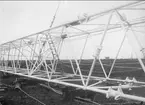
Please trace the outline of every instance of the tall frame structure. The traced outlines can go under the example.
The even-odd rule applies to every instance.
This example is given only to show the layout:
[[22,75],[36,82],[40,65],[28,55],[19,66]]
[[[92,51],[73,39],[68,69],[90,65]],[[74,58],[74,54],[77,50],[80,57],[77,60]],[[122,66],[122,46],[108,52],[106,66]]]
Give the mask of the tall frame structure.
[[[136,55],[141,66],[143,71],[145,72],[145,65],[139,54],[145,55],[145,48],[142,47],[140,43],[132,29],[132,27],[137,26],[141,24],[145,24],[145,18],[141,18],[134,20],[127,20],[119,11],[145,4],[145,1],[138,1],[121,6],[89,16],[84,17],[80,19],[57,26],[49,29],[11,41],[0,45],[0,71],[17,75],[36,79],[59,84],[73,87],[105,94],[107,98],[112,97],[116,99],[121,98],[125,98],[133,100],[145,102],[145,97],[128,94],[123,93],[123,89],[130,88],[134,88],[141,87],[145,86],[145,81],[137,81],[135,78],[131,79],[127,78],[125,79],[121,79],[111,78],[110,76],[120,51],[123,43],[126,37],[134,42],[132,46]],[[114,61],[107,75],[106,71],[102,62],[100,58],[100,54],[103,47],[104,40],[108,32],[116,29],[122,29],[124,33],[124,37],[119,48]],[[64,41],[73,38],[79,38],[82,37],[86,37],[84,45],[82,49],[81,56],[79,60],[75,58],[69,60],[70,62],[69,66],[72,68],[68,69],[61,66],[64,65],[63,60],[60,59],[60,55]],[[87,41],[90,37],[98,34],[102,35],[100,43],[96,50],[93,61],[89,70],[87,74],[84,74],[80,66],[81,61]],[[106,24],[94,30],[79,29],[78,26],[84,24],[88,24],[92,21],[104,16],[108,15],[109,17]],[[102,77],[96,76],[92,76],[95,66],[97,59],[101,66],[104,76]],[[110,21],[115,14],[119,22],[118,24],[111,24]],[[112,85],[107,86],[102,84],[109,82],[115,82],[116,84],[112,86]],[[79,32],[70,34],[69,29],[75,29],[81,32]],[[64,70],[67,69],[67,73],[66,70]]]

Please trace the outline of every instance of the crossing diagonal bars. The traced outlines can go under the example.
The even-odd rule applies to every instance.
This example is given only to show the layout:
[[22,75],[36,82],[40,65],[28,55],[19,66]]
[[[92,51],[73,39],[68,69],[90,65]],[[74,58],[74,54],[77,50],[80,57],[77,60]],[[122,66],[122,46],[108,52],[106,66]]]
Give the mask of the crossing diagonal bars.
[[[77,28],[84,23],[88,23],[102,17],[106,15],[110,16],[114,16],[114,12],[117,11],[125,10],[125,8],[130,7],[141,5],[145,3],[144,1],[138,1],[121,6],[108,10],[93,15],[87,16],[87,17],[63,24],[40,32],[11,41],[0,45],[0,71],[17,75],[36,79],[48,82],[51,82],[67,86],[70,86],[75,88],[79,88],[105,94],[107,98],[112,97],[116,99],[119,97],[139,101],[145,102],[145,97],[138,96],[124,93],[121,89],[126,89],[133,88],[144,87],[145,82],[136,80],[135,78],[131,79],[125,78],[127,79],[121,79],[111,78],[112,71],[115,64],[114,63],[108,77],[107,71],[104,67],[104,65],[99,58],[100,51],[97,54],[97,58],[95,55],[95,60],[91,65],[93,66],[87,70],[87,74],[81,67],[81,63],[78,62],[79,58],[69,59],[69,63],[64,60],[60,59],[60,51],[63,45],[60,46],[60,43],[64,42],[72,38],[77,38],[80,36],[84,36],[89,35],[85,39],[95,35],[103,35],[102,42],[101,40],[100,46],[103,50],[103,45],[104,39],[107,34],[113,30],[120,29],[126,27],[132,27],[137,26],[141,24],[145,24],[145,18],[140,18],[136,20],[127,20],[125,23],[120,19],[122,23],[113,24],[109,23],[105,24],[106,28],[101,26],[94,30],[94,29],[91,30],[81,29],[82,31],[77,31],[70,35],[69,30],[73,27]],[[103,76],[96,76],[92,75],[94,67],[96,62],[96,58],[98,59],[104,74]],[[136,53],[143,53],[143,48],[139,45],[138,49],[134,48]],[[137,56],[140,63],[144,71],[144,64],[141,58]],[[58,30],[58,34],[54,34],[55,30]],[[137,38],[134,36],[134,40],[138,42]],[[108,83],[114,83],[113,86],[109,84],[105,85]],[[87,46],[87,41],[83,47]],[[64,27],[66,31],[62,31]],[[111,21],[109,17],[108,22]],[[132,36],[130,35],[127,37],[129,38]],[[82,54],[86,50],[83,50]],[[64,72],[61,72],[62,68]],[[76,69],[78,72],[80,73],[76,73]],[[135,43],[138,44],[140,43]],[[119,50],[120,52],[120,47]],[[83,54],[81,57],[82,58]]]

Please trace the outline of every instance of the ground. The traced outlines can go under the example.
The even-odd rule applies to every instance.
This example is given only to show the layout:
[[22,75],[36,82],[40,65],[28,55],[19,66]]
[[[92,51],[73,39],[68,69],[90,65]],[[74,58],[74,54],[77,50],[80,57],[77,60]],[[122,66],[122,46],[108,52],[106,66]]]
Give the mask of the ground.
[[[69,89],[69,93],[65,94],[66,96],[64,99],[64,94],[62,95],[60,95],[47,88],[40,86],[39,83],[44,83],[44,82],[36,80],[30,80],[27,78],[24,79],[24,78],[12,75],[4,76],[2,76],[3,74],[1,73],[1,79],[0,83],[2,84],[0,88],[4,88],[5,86],[5,91],[1,91],[0,94],[1,98],[0,99],[2,105],[44,105],[33,99],[27,95],[24,93],[26,93],[34,97],[45,104],[46,105],[145,105],[145,104],[140,102],[136,102],[125,100],[119,100],[115,101],[112,98],[106,99],[105,95],[104,95],[97,93],[91,93],[90,97],[93,96],[94,96],[93,98],[96,103],[91,103],[85,102],[83,99],[81,102],[81,99],[73,98],[71,100],[71,97],[75,97],[79,94],[85,94],[83,90],[77,91],[71,90],[71,92],[69,87],[68,91]],[[123,70],[126,72],[114,72],[111,76],[124,78],[128,75],[133,77],[133,74],[139,80],[145,81],[144,80],[144,75],[142,71],[140,70],[136,70],[135,72],[134,69],[129,69],[128,71],[125,71],[123,68],[122,71]],[[122,64],[119,65],[119,63],[118,66],[123,65],[123,66],[132,67],[132,66],[136,67],[140,66],[135,62],[137,61],[127,61],[129,62],[133,62],[137,64],[132,64],[126,65],[126,64],[123,60],[122,63],[120,62],[118,62]],[[22,81],[20,82],[19,80],[21,90],[17,88],[13,87],[16,86],[17,82],[13,82],[16,81],[16,78],[19,78],[17,79]],[[144,93],[141,95],[145,96],[144,89],[139,89],[139,91],[137,91],[137,94]],[[86,65],[90,64],[90,61],[84,61],[84,63],[88,62]],[[105,61],[105,63],[109,64],[110,61]],[[85,68],[88,68],[84,66],[82,66]],[[84,95],[80,96],[82,97]],[[99,103],[101,104],[96,104]],[[134,71],[130,71],[132,70]],[[121,68],[120,70],[121,71]],[[69,94],[70,93],[72,94]]]

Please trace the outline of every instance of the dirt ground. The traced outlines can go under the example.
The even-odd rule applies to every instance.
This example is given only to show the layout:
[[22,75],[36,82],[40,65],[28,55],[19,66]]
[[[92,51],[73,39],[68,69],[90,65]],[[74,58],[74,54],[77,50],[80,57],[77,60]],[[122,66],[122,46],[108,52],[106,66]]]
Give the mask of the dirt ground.
[[[60,95],[54,92],[49,89],[43,87],[38,84],[41,81],[33,80],[26,80],[25,83],[20,86],[23,91],[20,90],[20,89],[13,87],[16,85],[13,85],[16,78],[20,78],[11,75],[10,77],[1,78],[1,84],[5,84],[0,86],[2,87],[0,88],[4,87],[8,87],[5,90],[0,92],[0,97],[1,95],[0,101],[2,105],[92,105],[88,103],[86,104],[82,102],[76,101],[74,101],[70,99],[65,99],[63,95]],[[39,103],[39,102],[25,94],[24,92],[25,92],[31,96],[32,96],[40,101],[45,104],[43,104]],[[20,81],[19,83],[21,83]]]
[[[131,102],[122,100],[114,101],[114,99],[105,99],[107,98],[103,95],[99,94],[95,94],[95,96],[94,100],[96,103],[96,104],[75,100],[76,99],[72,100],[69,98],[72,97],[70,94],[67,94],[67,98],[63,98],[65,97],[62,95],[60,95],[54,92],[53,91],[43,87],[38,84],[41,81],[33,80],[28,80],[24,82],[27,84],[22,84],[21,87],[22,91],[19,89],[12,87],[14,83],[16,77],[14,76],[10,76],[10,77],[2,79],[1,78],[1,83],[3,84],[7,84],[11,85],[11,89],[10,87],[5,85],[1,85],[1,87],[7,87],[5,91],[4,92],[0,92],[0,96],[4,96],[0,100],[2,104],[3,105],[43,105],[37,101],[33,99],[24,93],[25,92],[30,95],[34,97],[40,101],[44,103],[44,105],[139,105],[143,105],[145,104],[140,104],[140,102]],[[82,94],[83,92],[80,91],[78,94]],[[73,95],[76,95],[75,92],[73,92]],[[97,104],[98,103],[100,104]]]
[[[106,99],[105,95],[99,94],[98,93],[92,94],[90,94],[94,96],[93,99],[96,103],[92,103],[86,102],[83,100],[79,100],[75,97],[79,94],[83,94],[81,96],[85,95],[84,94],[84,91],[80,90],[81,91],[70,91],[69,94],[62,95],[58,94],[47,88],[45,88],[39,85],[39,83],[44,83],[41,81],[35,80],[31,80],[25,79],[24,81],[22,77],[14,76],[15,75],[1,76],[4,75],[0,73],[1,74],[0,77],[1,77],[0,81],[1,85],[0,86],[1,88],[5,88],[5,91],[0,91],[0,101],[2,105],[145,105],[145,103],[139,102],[135,102],[127,100],[120,100],[114,101],[114,99],[108,98],[110,99]],[[144,78],[145,76],[140,69],[131,73],[129,72],[131,71],[121,72],[114,72],[112,75],[112,76],[117,77],[119,77],[119,75],[124,76],[124,78],[129,74],[130,76],[135,75],[136,75],[137,79],[140,79],[144,81]],[[18,78],[18,80],[23,80],[23,82],[19,82],[21,85],[21,90],[17,88],[15,88],[16,84],[16,78]],[[34,97],[40,101],[44,103],[45,104],[43,104],[28,96],[26,93]],[[144,90],[139,89],[141,94],[142,92],[145,97],[145,95]],[[137,63],[136,65],[128,65],[138,67]],[[84,61],[84,63],[89,62],[91,62],[89,61]],[[104,61],[108,63],[110,61]],[[84,66],[82,66],[85,68],[88,68]],[[126,64],[122,64],[120,65],[124,65]],[[120,66],[119,63],[118,65]],[[124,62],[123,60],[122,62]],[[87,63],[89,64],[91,63]],[[100,104],[97,104],[98,103]]]

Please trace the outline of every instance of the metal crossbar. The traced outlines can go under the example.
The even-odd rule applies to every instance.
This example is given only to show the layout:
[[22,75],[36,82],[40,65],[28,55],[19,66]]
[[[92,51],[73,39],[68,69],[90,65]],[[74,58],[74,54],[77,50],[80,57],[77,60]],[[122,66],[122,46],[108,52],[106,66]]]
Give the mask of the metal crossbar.
[[[137,39],[137,36],[130,27],[145,23],[145,19],[140,18],[135,21],[126,20],[119,11],[126,8],[144,3],[142,0],[138,2],[134,2],[129,4],[105,11],[93,15],[87,16],[87,17],[63,24],[55,27],[51,27],[53,23],[54,19],[53,20],[49,30],[47,30],[15,40],[5,43],[0,45],[0,71],[17,75],[31,78],[63,85],[82,89],[100,93],[105,94],[107,98],[112,97],[116,100],[119,98],[124,98],[139,101],[145,102],[145,96],[140,96],[124,93],[124,89],[144,88],[145,82],[136,80],[136,78],[131,78],[126,77],[126,79],[122,79],[112,78],[111,75],[114,68],[119,54],[124,41],[126,37],[130,40],[131,38],[135,42],[132,46],[137,56],[139,62],[143,70],[145,71],[144,61],[139,57],[138,53],[144,54],[144,48]],[[109,71],[108,73],[108,68],[106,69],[104,64],[100,57],[101,52],[104,48],[103,44],[105,43],[105,39],[110,30],[121,29],[125,32],[120,46],[117,53],[114,61],[110,67]],[[87,36],[80,55],[80,59],[77,58],[73,59],[73,53],[69,59],[65,60],[61,59],[61,50],[65,48],[64,46],[67,46],[66,42],[74,38],[78,38],[78,36]],[[96,51],[93,62],[89,63],[90,66],[85,70],[82,69],[87,65],[81,65],[83,61],[83,57],[89,38],[94,35],[98,35],[98,34],[102,35],[100,43]],[[89,30],[85,29],[80,29],[77,27],[84,23],[86,24],[92,21],[95,23],[95,20],[105,15],[108,15],[109,17],[106,24],[95,29]],[[115,13],[120,23],[114,24],[112,26],[111,20]],[[75,29],[74,34],[69,34],[70,29]],[[98,76],[99,72],[96,71],[102,70],[103,76]],[[54,35],[54,32],[57,28],[60,32]],[[97,60],[99,61],[100,67],[99,69],[95,67],[98,66]],[[132,32],[129,34],[127,33]],[[133,45],[136,44],[136,46]],[[63,74],[62,72],[63,69]]]

